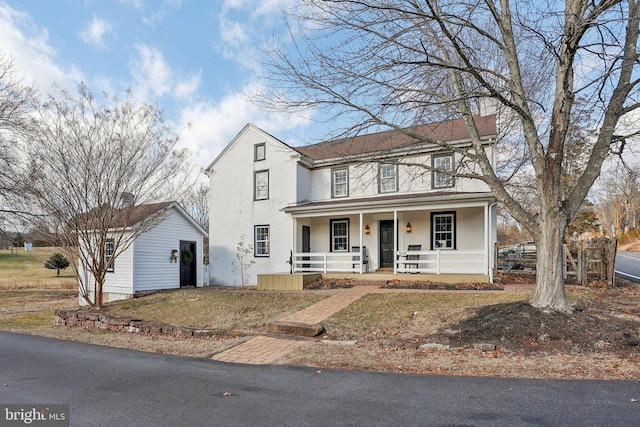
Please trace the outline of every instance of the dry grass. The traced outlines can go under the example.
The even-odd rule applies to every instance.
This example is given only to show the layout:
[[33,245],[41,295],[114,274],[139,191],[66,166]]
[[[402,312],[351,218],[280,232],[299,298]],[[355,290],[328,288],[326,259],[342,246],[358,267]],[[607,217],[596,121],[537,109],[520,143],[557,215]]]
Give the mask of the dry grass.
[[111,303],[105,307],[105,311],[114,315],[198,328],[211,328],[253,330],[262,330],[266,323],[300,310],[325,298],[326,294],[311,293],[271,292],[267,293],[254,291],[221,289],[213,287],[192,289],[180,289],[159,292],[145,297]]
[[491,304],[518,301],[528,298],[530,294],[520,293],[490,292],[449,292],[417,293],[384,293],[368,294],[323,322],[328,335],[332,339],[343,340],[366,339],[403,338],[428,335],[444,325],[457,322],[471,312],[470,308]]
[[5,289],[76,289],[77,283],[71,271],[71,268],[61,271],[61,277],[56,277],[56,270],[45,269],[44,265],[45,261],[55,252],[61,252],[60,248],[49,247],[45,248],[35,248],[31,251],[25,251],[23,248],[13,252],[10,250],[0,250],[0,290]]

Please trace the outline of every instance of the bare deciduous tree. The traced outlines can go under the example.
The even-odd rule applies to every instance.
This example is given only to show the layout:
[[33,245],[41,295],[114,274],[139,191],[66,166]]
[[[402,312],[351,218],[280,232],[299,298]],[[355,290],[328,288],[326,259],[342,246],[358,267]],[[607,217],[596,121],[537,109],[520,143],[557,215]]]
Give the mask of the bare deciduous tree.
[[29,132],[29,123],[28,116],[33,110],[35,106],[35,95],[36,91],[33,85],[29,86],[23,84],[23,80],[18,73],[11,57],[0,50],[0,219],[4,220],[9,215],[23,215],[27,213],[19,208],[15,198],[21,194],[16,179],[19,163],[18,159],[19,149],[17,141],[23,136]]
[[618,235],[623,234],[638,227],[640,223],[640,171],[636,169],[629,169],[621,166],[607,174],[601,189],[601,197],[599,213],[603,221],[603,228],[610,234],[614,234]]
[[[465,171],[463,175],[485,181],[497,198],[534,238],[538,246],[537,287],[530,304],[541,309],[571,311],[564,290],[562,246],[569,221],[576,215],[612,148],[622,149],[631,135],[616,135],[618,120],[638,107],[637,45],[640,15],[638,1],[592,0],[527,2],[479,0],[442,1],[436,0],[339,0],[331,1],[309,0],[288,14],[293,44],[281,48],[265,49],[271,90],[265,97],[271,104],[289,111],[313,108],[326,110],[330,117],[355,124],[347,130],[352,134],[371,128],[406,129],[408,125],[454,117],[464,118],[472,141],[465,149],[411,134],[416,141],[437,144],[475,163],[479,172]],[[505,182],[514,170],[495,171],[480,139],[473,118],[483,100],[493,100],[502,116],[517,124],[521,138],[515,142],[506,139],[498,142],[498,150],[512,150],[514,158],[530,172],[538,206],[529,206],[519,200]],[[583,168],[572,168],[572,180],[564,180],[568,142],[574,123],[587,121],[597,128]],[[582,108],[573,108],[579,96]]]
[[[188,151],[175,149],[179,136],[168,126],[164,124],[162,114],[156,107],[146,104],[137,104],[126,98],[105,96],[103,103],[99,103],[86,85],[81,85],[76,95],[65,92],[58,96],[50,96],[33,122],[36,132],[26,143],[28,158],[28,172],[25,178],[25,186],[49,221],[49,228],[56,232],[69,258],[77,252],[80,265],[72,264],[78,277],[81,296],[92,306],[99,309],[102,305],[102,290],[107,272],[121,253],[128,248],[136,237],[146,231],[161,219],[163,202],[179,200],[186,189],[190,170]],[[138,208],[142,205],[148,206],[144,211]]]
[[209,214],[208,205],[209,201],[208,196],[209,189],[208,184],[202,183],[198,186],[194,186],[185,196],[181,204],[189,215],[205,230],[208,230],[209,224]]

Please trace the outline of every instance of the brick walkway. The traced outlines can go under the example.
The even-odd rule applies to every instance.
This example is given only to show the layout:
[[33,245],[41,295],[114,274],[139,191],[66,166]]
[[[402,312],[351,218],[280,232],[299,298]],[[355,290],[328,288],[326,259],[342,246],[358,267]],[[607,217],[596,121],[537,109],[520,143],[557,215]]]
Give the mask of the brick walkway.
[[[310,341],[297,338],[290,339],[259,336],[214,356],[211,359],[227,362],[254,364],[269,364]],[[377,288],[372,286],[358,286],[348,289],[341,289],[337,294],[325,299],[302,310],[278,320],[284,321],[309,324],[315,324],[320,322],[346,307],[363,296]]]
[[305,341],[289,339],[285,339],[262,336],[258,336],[237,346],[216,355],[212,359],[220,361],[228,362],[252,364],[268,364],[306,343]]

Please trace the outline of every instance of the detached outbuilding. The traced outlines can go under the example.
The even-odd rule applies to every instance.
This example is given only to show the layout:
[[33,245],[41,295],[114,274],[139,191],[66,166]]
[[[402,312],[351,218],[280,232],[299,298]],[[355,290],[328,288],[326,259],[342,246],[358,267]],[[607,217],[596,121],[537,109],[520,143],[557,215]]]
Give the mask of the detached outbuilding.
[[[157,290],[172,289],[190,286],[202,286],[204,282],[203,253],[203,238],[208,234],[176,201],[127,207],[127,223],[119,225],[127,232],[133,232],[137,225],[152,220],[154,224],[146,231],[137,236],[130,245],[115,258],[107,271],[103,291],[103,302],[107,302],[131,298],[137,294]],[[113,243],[108,240],[105,250],[105,257],[109,257],[113,249]],[[81,264],[78,271],[89,283],[91,274],[84,271]],[[121,227],[116,233],[122,233]],[[87,304],[81,299],[80,304]]]

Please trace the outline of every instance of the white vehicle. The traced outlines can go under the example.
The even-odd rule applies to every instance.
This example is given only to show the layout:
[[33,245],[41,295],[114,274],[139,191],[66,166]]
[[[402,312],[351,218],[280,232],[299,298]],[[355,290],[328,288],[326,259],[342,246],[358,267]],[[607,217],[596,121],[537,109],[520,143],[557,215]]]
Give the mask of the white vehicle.
[[511,246],[500,249],[499,252],[500,255],[510,256],[525,255],[534,255],[537,249],[534,241],[525,241],[525,242],[521,242]]

